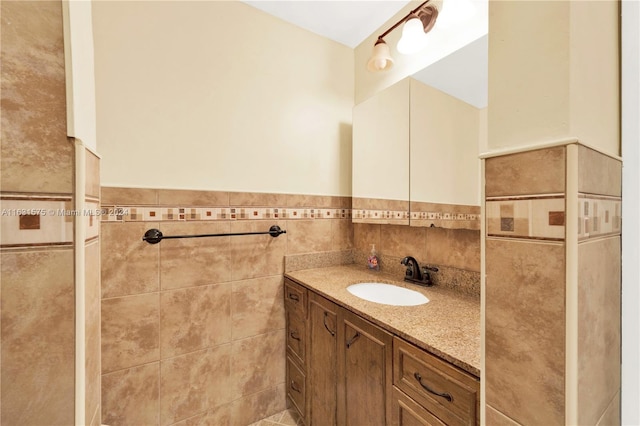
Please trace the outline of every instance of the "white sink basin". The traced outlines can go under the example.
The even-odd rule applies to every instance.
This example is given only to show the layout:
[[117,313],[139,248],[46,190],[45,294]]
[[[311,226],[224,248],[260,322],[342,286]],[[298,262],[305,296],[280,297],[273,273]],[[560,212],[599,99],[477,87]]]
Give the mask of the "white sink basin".
[[398,306],[414,306],[428,303],[429,299],[422,294],[416,291],[395,285],[380,283],[361,283],[348,286],[347,289],[351,294],[368,301],[382,304]]

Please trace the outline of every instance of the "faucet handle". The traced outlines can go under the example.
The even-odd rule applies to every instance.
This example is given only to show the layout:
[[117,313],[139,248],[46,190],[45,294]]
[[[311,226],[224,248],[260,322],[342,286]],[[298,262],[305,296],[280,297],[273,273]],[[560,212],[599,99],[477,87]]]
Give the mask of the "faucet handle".
[[423,281],[425,285],[429,286],[433,285],[432,279],[431,278],[430,271],[433,272],[438,272],[438,268],[436,267],[432,267],[424,266],[423,265],[422,270]]

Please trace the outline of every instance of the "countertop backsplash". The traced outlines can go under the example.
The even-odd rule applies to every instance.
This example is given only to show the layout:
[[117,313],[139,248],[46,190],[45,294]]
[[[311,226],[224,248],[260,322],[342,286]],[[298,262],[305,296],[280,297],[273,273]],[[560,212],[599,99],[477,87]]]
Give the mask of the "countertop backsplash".
[[[368,253],[356,250],[343,250],[318,253],[300,254],[289,255],[285,256],[285,272],[353,264],[362,266],[363,270],[368,270],[366,265]],[[480,273],[442,265],[426,263],[419,266],[437,267],[439,272],[430,272],[434,286],[438,287],[447,288],[466,295],[480,298]],[[400,264],[401,258],[382,254],[378,254],[381,272],[394,276],[399,280],[403,279],[406,267]]]

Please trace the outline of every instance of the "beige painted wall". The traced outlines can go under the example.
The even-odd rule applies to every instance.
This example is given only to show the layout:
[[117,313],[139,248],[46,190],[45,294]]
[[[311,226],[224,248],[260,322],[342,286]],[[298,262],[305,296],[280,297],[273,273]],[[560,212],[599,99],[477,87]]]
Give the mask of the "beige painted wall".
[[479,148],[478,153],[482,153],[487,151],[488,147],[488,107],[484,107],[486,108],[479,109]]
[[[583,2],[526,2],[492,2],[490,10],[490,33],[501,35],[491,38],[489,48],[489,128],[488,149],[492,150],[516,147],[575,137],[582,143],[593,146],[613,155],[619,155],[618,104],[619,95],[617,1]],[[595,31],[593,24],[607,22]]]
[[[619,2],[609,1],[571,2],[571,19],[570,34],[571,40],[580,40],[580,43],[571,43],[570,84],[570,104],[571,134],[577,136],[581,142],[602,149],[606,154],[621,155],[619,123],[620,118],[619,38]],[[593,27],[599,23],[607,23],[599,26],[597,31]]]
[[95,50],[98,150],[102,157],[102,184],[113,186],[154,187],[334,195],[351,195],[351,122],[354,89],[353,50],[291,25],[239,2],[94,2],[93,9]]

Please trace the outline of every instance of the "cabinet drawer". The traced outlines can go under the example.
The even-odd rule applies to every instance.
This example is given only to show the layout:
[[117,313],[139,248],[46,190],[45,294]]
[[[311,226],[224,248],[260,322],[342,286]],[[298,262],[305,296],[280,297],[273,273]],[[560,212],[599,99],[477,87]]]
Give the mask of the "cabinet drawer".
[[291,357],[287,356],[287,374],[286,393],[291,402],[303,419],[305,417],[305,413],[306,405],[305,407],[306,397],[305,399],[306,378],[304,373],[296,364]]
[[306,321],[295,312],[297,311],[287,310],[286,315],[287,348],[292,355],[300,365],[305,366],[305,361],[306,329]]
[[393,416],[393,426],[446,426],[445,424],[432,414],[414,401],[394,386],[393,391],[393,400],[392,404]]
[[307,289],[300,285],[290,280],[285,278],[284,287],[285,293],[284,295],[286,308],[296,312],[298,314],[303,318],[306,318],[307,306]]
[[475,425],[477,421],[477,413],[479,386],[478,380],[448,363],[398,338],[394,338],[394,383],[397,387],[448,425]]

